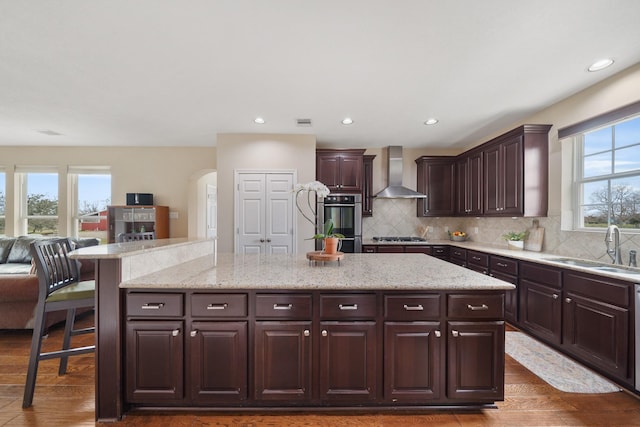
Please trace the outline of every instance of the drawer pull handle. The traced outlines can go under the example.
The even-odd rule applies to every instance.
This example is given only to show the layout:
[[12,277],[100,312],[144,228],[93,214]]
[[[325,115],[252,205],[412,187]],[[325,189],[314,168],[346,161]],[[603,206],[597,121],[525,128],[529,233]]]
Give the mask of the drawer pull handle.
[[508,267],[508,265],[503,263],[497,262],[497,264],[496,262],[497,266],[502,267]]
[[176,329],[172,331],[172,335],[173,337],[177,337],[180,333],[180,330],[178,329]]
[[489,309],[489,307],[485,304],[480,305],[482,306],[474,306],[470,304],[468,304],[467,307],[469,310],[474,311],[485,311]]
[[190,333],[190,337],[196,337],[197,333],[197,330],[192,330]]
[[277,303],[273,305],[273,309],[276,310],[291,310],[293,306],[292,304],[277,304]]
[[147,310],[157,310],[163,307],[164,307],[165,304],[163,303],[146,303],[140,307],[142,308],[140,309]]
[[452,335],[453,337],[457,337],[459,336],[459,332],[456,330],[452,330]]
[[424,307],[420,304],[419,304],[415,306],[410,306],[406,304],[404,304],[404,309],[407,311],[423,311],[424,309]]
[[356,310],[358,309],[358,305],[356,304],[339,304],[339,309],[342,310]]
[[435,330],[434,333],[436,338],[440,338],[441,336],[441,332],[439,330]]
[[472,256],[472,259],[476,261],[480,261],[481,259],[481,258],[476,256]]
[[228,306],[227,302],[222,304],[209,304],[206,309],[209,310],[223,310],[227,308]]

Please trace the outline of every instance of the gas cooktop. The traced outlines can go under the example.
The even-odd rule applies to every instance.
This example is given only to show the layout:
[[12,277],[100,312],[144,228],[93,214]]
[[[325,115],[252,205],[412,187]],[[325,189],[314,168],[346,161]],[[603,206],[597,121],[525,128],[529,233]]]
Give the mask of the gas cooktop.
[[394,236],[384,236],[382,237],[373,237],[374,242],[375,241],[384,242],[426,242],[426,239],[420,237],[400,236],[402,237]]

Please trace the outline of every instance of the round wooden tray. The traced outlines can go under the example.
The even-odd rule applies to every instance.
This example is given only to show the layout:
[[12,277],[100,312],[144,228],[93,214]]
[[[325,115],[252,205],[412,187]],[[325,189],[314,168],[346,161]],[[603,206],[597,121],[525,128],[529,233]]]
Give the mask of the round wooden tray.
[[312,261],[341,261],[344,257],[344,252],[338,252],[334,254],[328,254],[321,251],[314,251],[306,253],[306,258]]

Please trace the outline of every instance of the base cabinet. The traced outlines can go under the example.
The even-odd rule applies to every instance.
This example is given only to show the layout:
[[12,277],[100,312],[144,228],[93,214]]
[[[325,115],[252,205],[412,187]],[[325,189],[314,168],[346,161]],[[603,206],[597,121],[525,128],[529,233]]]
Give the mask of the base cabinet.
[[150,292],[123,290],[126,303],[125,362],[126,406],[193,407],[343,407],[381,407],[439,405],[482,405],[504,399],[504,291],[456,292],[394,292],[380,291],[358,292],[289,292],[247,291],[238,293],[168,290]]
[[465,401],[480,401],[484,400],[492,402],[504,395],[504,321],[496,322],[449,322],[447,327],[448,331],[448,353],[449,357],[447,391],[449,398]]

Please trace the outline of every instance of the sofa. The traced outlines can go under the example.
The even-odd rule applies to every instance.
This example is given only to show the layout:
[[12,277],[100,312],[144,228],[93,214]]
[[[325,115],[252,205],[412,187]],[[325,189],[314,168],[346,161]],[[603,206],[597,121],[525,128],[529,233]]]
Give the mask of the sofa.
[[[21,236],[19,237],[0,237],[0,329],[33,329],[34,311],[37,304],[39,291],[39,282],[32,260],[30,249],[30,244],[37,239],[46,239],[46,237],[32,236]],[[82,280],[92,280],[94,276],[94,262],[80,262],[80,276]],[[96,238],[71,239],[75,248],[99,245],[100,240]],[[65,319],[65,311],[48,313],[46,321],[46,328]]]

